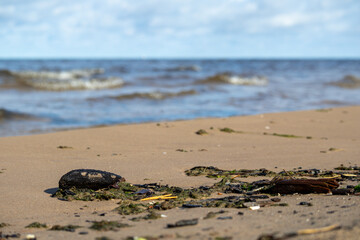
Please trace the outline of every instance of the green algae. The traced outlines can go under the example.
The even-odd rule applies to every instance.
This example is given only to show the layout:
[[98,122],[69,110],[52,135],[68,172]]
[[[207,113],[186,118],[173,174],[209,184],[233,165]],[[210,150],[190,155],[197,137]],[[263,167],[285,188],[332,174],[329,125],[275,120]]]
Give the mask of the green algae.
[[127,227],[131,227],[130,226],[129,224],[121,223],[117,221],[108,221],[104,220],[102,221],[93,221],[93,223],[89,228],[93,230],[100,231],[116,231],[121,228]]
[[204,220],[214,218],[218,215],[221,214],[225,213],[228,211],[221,210],[217,212],[210,211],[212,212],[207,213],[207,215],[203,218]]
[[198,135],[205,135],[209,133],[205,130],[203,129],[202,129],[199,130],[194,133]]
[[104,236],[100,237],[96,237],[95,240],[113,240],[111,238]]
[[63,226],[59,225],[54,225],[53,227],[48,230],[57,231],[66,231],[73,232],[77,229],[82,227],[81,226],[75,225],[67,225]]
[[60,189],[52,196],[69,201],[73,200],[90,201],[99,200],[122,199],[127,199],[132,200],[137,197],[134,194],[139,188],[131,184],[124,182],[120,182],[116,184],[116,188],[110,188],[97,190],[73,188],[67,189]]
[[176,149],[176,151],[181,152],[189,152],[187,150],[183,149]]
[[222,128],[218,129],[222,132],[229,133],[235,133],[236,131],[230,128],[226,127],[224,128]]
[[138,214],[144,212],[148,210],[150,205],[148,204],[138,203],[126,201],[122,201],[118,203],[119,205],[119,207],[115,208],[115,212],[116,211],[121,215],[129,215]]
[[132,221],[148,220],[155,220],[161,218],[161,214],[158,213],[153,210],[151,210],[147,215],[140,217],[138,217],[130,219]]
[[[272,133],[273,134],[264,132],[263,135],[268,135],[280,137],[289,138],[304,138],[301,136],[299,136],[291,134],[286,134]],[[311,138],[306,138],[309,139]]]
[[11,225],[3,222],[1,223],[0,224],[0,228],[6,227]]
[[231,170],[224,170],[211,166],[208,167],[204,166],[199,166],[195,167],[185,171],[186,176],[198,176],[205,175],[206,177],[213,178],[221,178],[232,175],[239,175],[239,177],[245,178],[251,176],[267,176],[272,177],[276,175],[276,173],[265,169],[247,170],[249,169]]
[[47,226],[48,225],[44,224],[38,222],[35,222],[31,223],[24,228],[47,228]]

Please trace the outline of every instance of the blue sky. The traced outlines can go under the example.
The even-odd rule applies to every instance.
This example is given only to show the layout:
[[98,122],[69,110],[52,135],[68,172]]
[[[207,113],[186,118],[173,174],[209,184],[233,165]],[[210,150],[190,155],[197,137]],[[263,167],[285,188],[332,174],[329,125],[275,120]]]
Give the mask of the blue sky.
[[319,57],[360,58],[360,0],[213,0],[30,0],[0,0],[0,58],[70,58],[74,57],[115,58],[203,58],[315,58]]

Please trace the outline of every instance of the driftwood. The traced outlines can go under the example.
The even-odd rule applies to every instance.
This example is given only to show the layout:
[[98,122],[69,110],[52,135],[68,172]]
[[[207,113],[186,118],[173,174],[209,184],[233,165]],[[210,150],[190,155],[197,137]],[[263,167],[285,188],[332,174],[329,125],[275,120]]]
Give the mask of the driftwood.
[[337,181],[333,178],[313,179],[299,179],[291,178],[283,179],[285,178],[278,179],[280,178],[275,178],[270,182],[272,182],[271,186],[262,192],[274,194],[278,193],[281,194],[291,194],[298,193],[302,194],[317,193],[331,193],[333,189],[335,189],[340,186]]

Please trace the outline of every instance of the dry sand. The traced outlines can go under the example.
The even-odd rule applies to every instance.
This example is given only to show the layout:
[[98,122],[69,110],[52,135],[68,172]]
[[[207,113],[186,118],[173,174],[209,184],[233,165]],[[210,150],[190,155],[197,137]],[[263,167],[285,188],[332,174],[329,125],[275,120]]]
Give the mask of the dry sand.
[[[218,237],[231,236],[235,239],[257,239],[261,234],[278,232],[285,233],[306,228],[316,228],[340,223],[342,229],[326,233],[297,237],[293,239],[360,239],[360,196],[299,195],[282,197],[282,202],[289,203],[288,207],[264,207],[257,211],[246,209],[227,209],[228,212],[218,216],[232,216],[232,220],[202,219],[209,211],[216,211],[220,209],[174,209],[163,212],[167,217],[158,220],[134,222],[128,220],[134,216],[123,217],[112,211],[117,205],[117,200],[90,202],[74,201],[68,202],[49,197],[58,188],[58,181],[62,175],[73,169],[82,168],[91,168],[113,172],[125,177],[129,183],[144,183],[155,182],[183,187],[193,187],[212,184],[218,180],[201,177],[187,177],[184,171],[198,165],[218,167],[224,169],[249,169],[266,168],[273,171],[290,170],[296,167],[325,169],[330,170],[342,164],[346,166],[360,164],[360,106],[316,111],[308,111],[268,114],[220,119],[203,119],[162,123],[153,123],[84,129],[38,135],[0,138],[0,221],[11,225],[0,229],[3,234],[20,233],[23,239],[29,233],[34,233],[38,239],[94,239],[101,236],[106,236],[112,239],[123,239],[129,236],[164,236],[169,239],[182,236],[192,239],[214,239]],[[133,226],[116,232],[98,232],[87,228],[91,225],[88,220],[118,220]],[[72,224],[84,226],[74,232],[54,231],[43,229],[28,229],[24,226],[36,221],[50,225],[61,224]],[[173,223],[178,220],[199,218],[199,225],[172,229],[166,229],[166,223]],[[263,132],[304,136],[304,138],[289,138],[266,135]],[[225,126],[245,133],[226,133],[218,130]],[[210,134],[202,136],[194,134],[198,129],[204,129]],[[297,205],[302,201],[312,202],[312,207]],[[72,148],[61,149],[57,146],[67,146]],[[329,148],[335,148],[340,151],[329,151]],[[175,151],[183,148],[186,152]],[[244,215],[237,215],[240,210]],[[87,232],[84,236],[79,232]]]

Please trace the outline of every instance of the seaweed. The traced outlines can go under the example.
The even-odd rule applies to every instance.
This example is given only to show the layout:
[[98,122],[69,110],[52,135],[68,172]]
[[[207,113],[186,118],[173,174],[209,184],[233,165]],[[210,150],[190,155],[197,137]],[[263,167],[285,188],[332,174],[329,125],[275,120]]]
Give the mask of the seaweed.
[[360,192],[360,184],[359,184],[355,186],[354,189],[355,192]]
[[150,212],[146,215],[141,217],[138,217],[130,219],[132,221],[148,220],[153,220],[161,218],[161,214],[158,213],[152,210],[153,211],[148,211]]
[[245,169],[235,170],[223,170],[213,166],[205,167],[207,166],[197,166],[185,171],[186,176],[198,176],[205,175],[206,177],[213,178],[223,178],[232,175],[237,175],[237,176],[245,178],[251,176],[266,176],[271,177],[276,175],[276,173],[265,169],[264,168],[260,169],[250,170]]
[[219,130],[223,132],[230,133],[235,133],[236,131],[230,128],[226,127],[224,128],[220,128]]
[[149,204],[136,203],[127,201],[121,201],[117,204],[119,204],[119,207],[115,208],[115,212],[116,211],[121,215],[127,215],[138,214],[144,212],[149,209]]
[[227,212],[228,211],[221,210],[217,212],[212,212],[212,211],[208,213],[207,214],[203,219],[210,219],[215,217],[219,214],[222,214]]
[[0,228],[7,227],[5,226],[9,226],[11,225],[3,222],[1,223],[0,224]]
[[176,149],[176,151],[181,152],[189,152],[187,150],[183,149]]
[[67,225],[63,226],[59,225],[54,225],[54,226],[49,229],[49,230],[56,231],[63,231],[76,232],[74,231],[78,228],[81,228],[81,226],[75,225]]
[[284,134],[274,133],[270,134],[265,132],[262,134],[267,135],[275,136],[279,137],[292,138],[304,138],[301,136],[299,136],[291,134]]
[[48,225],[44,224],[38,222],[35,222],[31,223],[24,228],[47,228],[47,226]]
[[131,226],[129,224],[121,223],[117,221],[108,221],[102,220],[104,221],[93,221],[93,223],[89,228],[94,230],[101,231],[116,231],[120,228],[129,227]]
[[56,148],[60,149],[73,149],[73,147],[61,145]]
[[104,236],[100,237],[96,237],[95,240],[111,240],[111,238]]
[[205,135],[209,133],[205,130],[203,129],[202,129],[199,130],[194,133],[198,135]]
[[126,199],[133,200],[137,196],[133,194],[140,189],[139,188],[131,184],[124,182],[120,182],[116,184],[115,188],[108,188],[96,190],[88,189],[81,189],[73,187],[69,189],[60,189],[55,193],[51,196],[61,199],[68,200],[68,201],[75,200],[90,201],[99,200],[122,199]]

